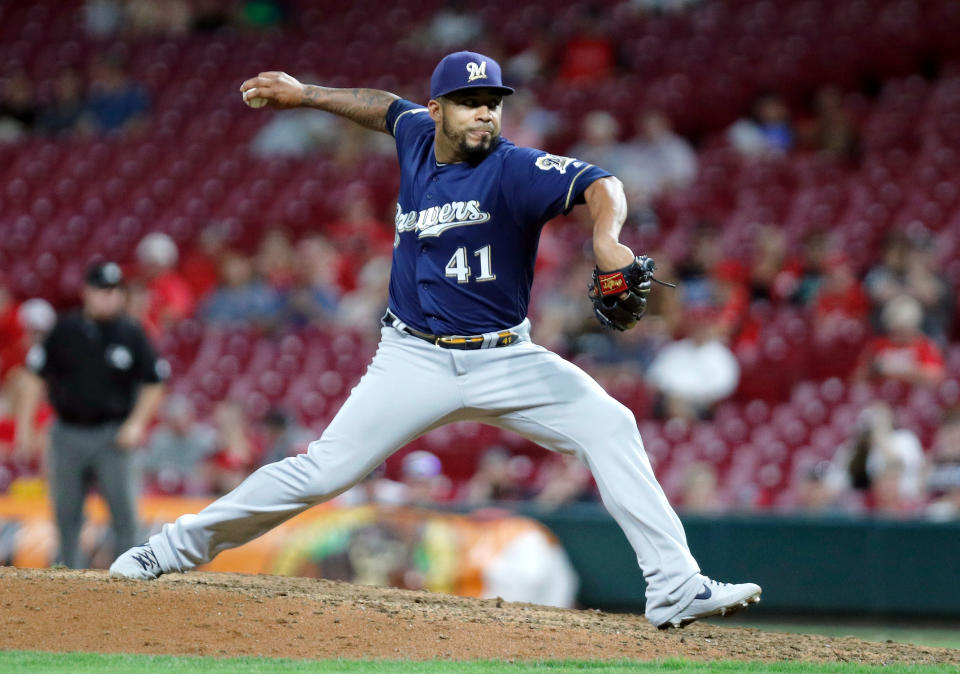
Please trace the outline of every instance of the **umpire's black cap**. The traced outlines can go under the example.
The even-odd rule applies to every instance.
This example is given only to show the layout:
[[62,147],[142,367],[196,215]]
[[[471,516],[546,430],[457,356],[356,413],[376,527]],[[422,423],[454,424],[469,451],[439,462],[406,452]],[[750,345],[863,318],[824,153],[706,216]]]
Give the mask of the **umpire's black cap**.
[[116,288],[122,286],[124,282],[124,276],[121,268],[117,263],[110,261],[93,264],[88,268],[85,277],[86,284],[93,287],[104,289]]

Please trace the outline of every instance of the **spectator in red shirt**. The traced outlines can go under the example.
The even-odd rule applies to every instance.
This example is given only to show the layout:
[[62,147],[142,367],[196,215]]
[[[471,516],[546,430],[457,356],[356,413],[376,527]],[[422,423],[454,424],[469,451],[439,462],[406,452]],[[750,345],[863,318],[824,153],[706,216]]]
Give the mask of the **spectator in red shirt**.
[[695,310],[714,311],[714,321],[720,328],[719,335],[726,344],[735,344],[743,340],[750,341],[755,339],[760,326],[746,324],[750,300],[747,278],[748,274],[746,267],[737,260],[724,258],[718,228],[711,223],[704,222],[698,225],[693,233],[690,248],[685,258],[677,263],[676,272],[684,311]]
[[20,378],[27,353],[32,345],[40,342],[53,326],[56,320],[55,310],[45,299],[33,298],[18,305],[8,300],[6,309],[3,308],[5,290],[0,285],[0,388],[4,398],[10,401],[10,407],[14,406],[21,382]]
[[24,336],[24,332],[18,317],[18,305],[13,298],[7,287],[6,280],[0,275],[0,387],[5,385],[8,374],[17,364],[22,363],[23,354],[21,346]]
[[325,225],[324,232],[339,254],[336,272],[336,283],[342,292],[350,292],[356,290],[359,284],[359,276],[366,263],[375,257],[392,255],[394,236],[394,229],[385,225],[376,216],[376,208],[369,190],[362,186],[354,184],[347,188],[339,210],[338,219]]
[[227,249],[228,234],[224,225],[220,223],[211,223],[200,234],[196,245],[186,255],[180,267],[198,303],[214,291],[218,283],[220,276],[219,272],[221,260]]
[[597,10],[591,8],[583,10],[580,23],[582,27],[566,44],[562,50],[563,60],[560,70],[560,80],[571,83],[593,83],[607,79],[613,74],[616,56],[613,44]]
[[873,339],[865,346],[855,376],[862,379],[871,378],[896,380],[910,384],[934,385],[940,382],[944,375],[944,358],[937,344],[921,332],[920,328],[923,318],[922,308],[918,301],[908,295],[901,295],[889,301],[882,311],[882,321],[887,334]]
[[848,257],[842,253],[833,253],[825,261],[825,276],[815,295],[813,306],[813,327],[818,341],[830,341],[848,331],[851,321],[859,324],[867,319],[870,307],[869,298],[858,280]]
[[[7,482],[23,471],[37,473],[47,436],[42,431],[52,416],[52,408],[47,404],[40,405],[34,418],[33,442],[27,445],[16,447],[14,441],[16,434],[16,421],[10,412],[17,409],[22,395],[25,374],[24,361],[31,346],[40,342],[52,328],[56,320],[55,310],[45,299],[33,298],[17,306],[11,303],[10,308],[0,319],[0,381],[2,385],[3,400],[0,404],[0,474],[6,455],[11,466],[7,470]],[[0,476],[0,493],[4,488],[4,479]]]
[[147,296],[142,319],[144,327],[150,335],[155,336],[163,332],[169,327],[192,314],[195,307],[195,300],[193,292],[186,280],[176,271],[175,267],[178,257],[178,249],[171,237],[164,233],[154,232],[145,236],[137,246],[136,253],[139,266],[138,281],[144,286]]
[[864,320],[869,310],[869,299],[857,278],[849,258],[844,253],[833,253],[826,258],[824,266],[825,277],[815,296],[814,311],[818,320],[828,319],[831,314],[839,313],[847,317]]

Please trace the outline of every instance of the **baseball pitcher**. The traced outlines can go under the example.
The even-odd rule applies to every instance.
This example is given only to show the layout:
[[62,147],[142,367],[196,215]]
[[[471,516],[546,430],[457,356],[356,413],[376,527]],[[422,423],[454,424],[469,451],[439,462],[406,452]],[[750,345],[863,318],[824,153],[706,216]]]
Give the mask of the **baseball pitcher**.
[[247,542],[304,510],[349,488],[403,445],[434,428],[454,421],[472,420],[511,430],[549,449],[579,456],[592,470],[604,502],[631,542],[647,582],[646,617],[658,627],[682,626],[704,616],[724,614],[759,600],[761,588],[753,583],[725,584],[702,575],[688,548],[683,528],[653,474],[632,413],[577,367],[531,341],[527,312],[539,235],[546,221],[585,202],[592,219],[596,268],[589,295],[600,323],[614,329],[630,329],[643,314],[653,272],[653,260],[637,256],[617,239],[627,211],[622,184],[605,170],[582,161],[515,145],[500,135],[503,100],[514,91],[502,83],[500,65],[482,53],[456,52],[442,59],[432,75],[426,108],[383,91],[305,85],[283,72],[265,72],[242,83],[243,99],[255,107],[313,107],[394,136],[401,170],[389,297],[378,350],[361,380],[319,439],[310,444],[308,452],[260,468],[236,489],[196,514],[183,515],[142,544],[122,554],[111,567],[111,575],[142,579],[193,569],[225,550]]

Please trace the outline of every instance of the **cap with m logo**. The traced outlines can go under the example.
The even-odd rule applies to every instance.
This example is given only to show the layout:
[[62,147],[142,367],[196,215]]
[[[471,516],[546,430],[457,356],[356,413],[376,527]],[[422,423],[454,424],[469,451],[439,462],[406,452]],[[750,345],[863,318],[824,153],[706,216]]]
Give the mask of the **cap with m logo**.
[[434,70],[431,80],[431,100],[459,90],[477,88],[487,88],[503,95],[513,94],[514,89],[503,85],[500,65],[491,58],[475,52],[462,51],[450,54],[443,58]]
[[467,63],[466,67],[469,74],[468,81],[469,82],[480,79],[487,79],[486,68],[487,62],[484,60],[479,63],[475,62],[471,62]]

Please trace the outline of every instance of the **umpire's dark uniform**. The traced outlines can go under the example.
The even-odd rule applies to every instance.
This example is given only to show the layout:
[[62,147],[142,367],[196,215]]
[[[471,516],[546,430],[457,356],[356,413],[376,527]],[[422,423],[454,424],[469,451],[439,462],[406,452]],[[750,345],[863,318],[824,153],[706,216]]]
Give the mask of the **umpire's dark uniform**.
[[[138,523],[137,512],[137,483],[134,458],[128,448],[119,447],[116,441],[118,431],[133,409],[142,384],[159,384],[167,377],[168,365],[159,359],[141,327],[121,311],[105,318],[93,319],[85,309],[63,314],[43,343],[34,347],[27,357],[27,367],[46,381],[48,394],[57,418],[51,430],[48,467],[51,493],[60,535],[60,561],[75,569],[83,565],[79,544],[86,490],[93,479],[110,507],[116,550],[125,550],[136,543]],[[121,270],[114,262],[91,266],[86,277],[87,291],[117,289],[123,282]]]

